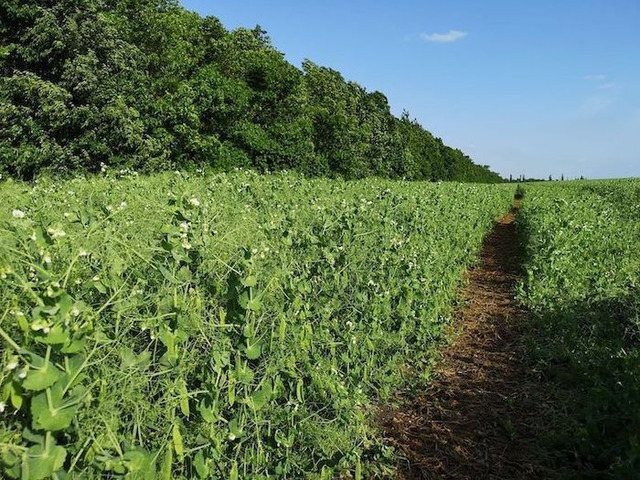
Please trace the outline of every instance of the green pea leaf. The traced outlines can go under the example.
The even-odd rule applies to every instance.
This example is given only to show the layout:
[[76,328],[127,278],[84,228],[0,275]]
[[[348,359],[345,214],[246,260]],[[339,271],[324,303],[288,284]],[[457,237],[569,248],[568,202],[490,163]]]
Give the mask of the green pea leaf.
[[68,354],[73,354],[81,352],[84,349],[86,342],[85,338],[80,337],[80,338],[69,339],[61,349],[60,352]]
[[141,448],[136,448],[126,452],[124,455],[124,459],[128,470],[127,478],[133,480],[156,480],[156,468],[154,456],[149,454],[148,452]]
[[260,389],[253,392],[250,398],[251,403],[254,409],[258,410],[265,406],[271,399],[272,393],[271,384],[268,380],[265,385]]
[[260,357],[262,350],[262,346],[260,342],[254,339],[247,339],[247,345],[245,349],[245,354],[248,359],[254,360]]
[[21,386],[26,390],[39,391],[47,388],[54,384],[63,374],[59,369],[49,362],[41,368],[31,368]]
[[228,425],[229,431],[229,440],[233,441],[242,437],[244,433],[243,429],[238,419],[235,418],[230,421]]
[[32,424],[33,428],[38,430],[57,431],[63,430],[69,427],[79,407],[85,391],[81,386],[77,388],[74,395],[63,395],[63,387],[58,382],[52,388],[40,393],[33,398],[31,404]]
[[63,318],[70,313],[73,307],[73,300],[71,296],[65,293],[58,300],[59,311],[58,313],[61,318]]
[[182,266],[178,271],[176,275],[176,278],[180,281],[184,283],[190,282],[193,280],[193,276],[189,268],[185,266]]
[[43,343],[51,345],[65,344],[70,340],[68,331],[60,324],[56,324],[51,327],[49,331],[41,340]]
[[29,480],[39,480],[48,478],[63,467],[66,457],[66,451],[62,446],[57,446],[54,438],[48,437],[48,445],[37,444],[29,448],[27,452],[27,460],[23,464],[22,478],[26,478],[24,473]]
[[246,309],[249,310],[256,312],[260,311],[262,307],[261,301],[257,298],[252,298],[254,299],[249,300],[246,305]]
[[250,384],[254,377],[254,373],[245,362],[242,362],[238,357],[236,361],[235,375],[236,379],[240,382],[246,384]]
[[193,463],[195,467],[198,477],[202,479],[209,478],[210,473],[210,469],[207,463],[204,458],[202,451],[199,451],[196,455],[194,459]]

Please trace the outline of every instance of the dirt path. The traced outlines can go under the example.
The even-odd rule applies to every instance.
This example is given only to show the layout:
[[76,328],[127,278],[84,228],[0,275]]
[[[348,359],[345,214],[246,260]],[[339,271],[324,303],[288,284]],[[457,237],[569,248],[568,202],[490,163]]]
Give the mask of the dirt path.
[[523,332],[526,313],[518,307],[514,299],[518,273],[518,245],[514,222],[516,207],[498,222],[484,243],[480,265],[468,272],[468,284],[464,292],[465,302],[457,313],[458,334],[453,344],[445,349],[430,388],[413,397],[397,410],[387,413],[384,422],[387,435],[408,461],[400,478],[411,479],[533,479],[553,477],[539,465],[541,460],[535,442],[537,426],[540,421],[545,402],[539,383],[524,362]]

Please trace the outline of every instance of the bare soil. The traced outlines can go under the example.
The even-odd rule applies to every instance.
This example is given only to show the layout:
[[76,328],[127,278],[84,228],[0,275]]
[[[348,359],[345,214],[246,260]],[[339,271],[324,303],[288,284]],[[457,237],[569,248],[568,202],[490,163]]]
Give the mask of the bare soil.
[[515,301],[515,289],[519,275],[519,249],[514,222],[518,204],[517,199],[513,210],[498,221],[484,243],[479,265],[468,272],[468,282],[463,294],[463,303],[457,312],[455,326],[457,331],[453,343],[444,349],[433,379],[426,390],[400,400],[397,406],[382,413],[382,421],[386,434],[405,459],[399,473],[400,479],[454,479],[458,480],[499,479],[541,479],[555,476],[542,466],[543,460],[537,440],[549,401],[538,377],[527,365],[523,339],[527,322],[527,314]]

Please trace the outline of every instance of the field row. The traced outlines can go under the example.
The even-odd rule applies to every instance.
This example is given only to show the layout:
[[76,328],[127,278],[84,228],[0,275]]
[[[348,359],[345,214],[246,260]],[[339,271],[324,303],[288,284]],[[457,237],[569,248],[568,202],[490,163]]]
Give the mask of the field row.
[[264,478],[328,478],[349,472],[356,477],[382,475],[393,453],[375,436],[365,412],[397,389],[408,366],[427,375],[456,297],[462,272],[475,260],[483,238],[495,218],[509,208],[513,187],[397,182],[372,179],[355,182],[308,180],[289,174],[267,176],[238,172],[211,176],[175,174],[77,179],[57,184],[43,180],[34,186],[9,181],[0,185],[0,333],[2,337],[0,443],[2,470],[8,478],[41,479],[56,473],[59,478]]
[[640,467],[640,445],[637,438],[640,423],[640,181],[634,180],[527,185],[523,205],[517,219],[520,236],[526,247],[526,276],[520,290],[520,298],[534,314],[535,333],[532,338],[531,351],[540,370],[556,382],[559,418],[551,450],[557,455],[556,465],[586,472],[581,478],[636,478]]

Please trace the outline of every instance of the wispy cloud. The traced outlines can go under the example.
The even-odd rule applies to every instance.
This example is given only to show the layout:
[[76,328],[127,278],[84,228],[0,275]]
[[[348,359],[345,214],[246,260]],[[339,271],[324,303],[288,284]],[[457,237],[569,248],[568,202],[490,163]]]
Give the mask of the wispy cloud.
[[597,89],[602,90],[619,90],[622,86],[618,83],[611,82],[609,83],[604,83],[597,86]]
[[437,43],[452,43],[462,39],[468,35],[468,33],[464,31],[455,30],[451,30],[446,33],[421,33],[419,36],[421,40]]
[[600,96],[593,96],[586,99],[582,104],[580,113],[584,116],[589,117],[593,117],[598,115],[608,110],[612,105],[616,103],[616,99],[615,98]]
[[591,74],[582,77],[591,84],[592,94],[583,101],[580,110],[580,114],[584,117],[594,117],[606,112],[612,108],[612,106],[618,102],[623,86],[620,82],[611,80],[607,75],[601,74]]
[[591,75],[586,75],[582,78],[594,85],[594,89],[601,90],[616,91],[620,90],[623,86],[620,82],[613,81],[607,76],[603,74],[589,74]]

